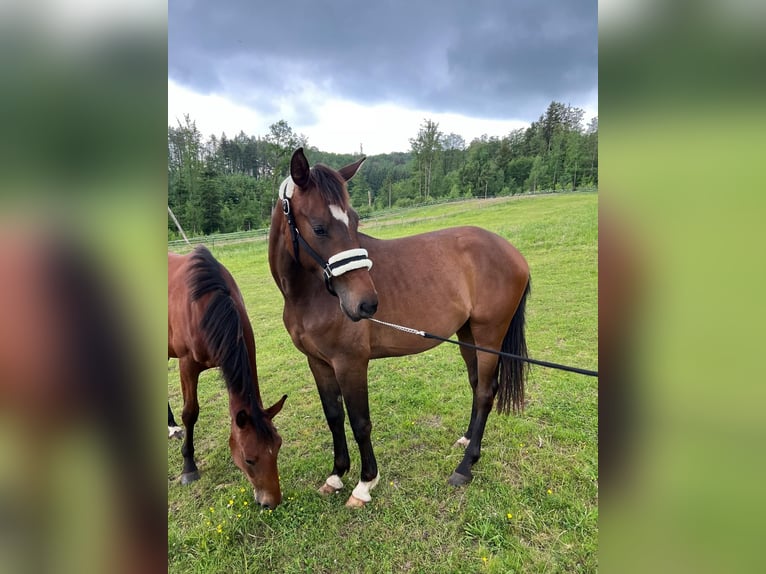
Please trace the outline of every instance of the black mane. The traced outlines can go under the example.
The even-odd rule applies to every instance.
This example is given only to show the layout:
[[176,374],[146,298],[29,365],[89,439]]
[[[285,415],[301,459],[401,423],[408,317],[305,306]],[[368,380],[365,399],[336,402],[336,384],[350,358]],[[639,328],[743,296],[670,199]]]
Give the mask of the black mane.
[[257,431],[264,437],[272,437],[273,433],[266,421],[266,416],[258,403],[259,389],[253,384],[254,379],[249,360],[249,356],[243,335],[242,318],[223,275],[222,267],[205,246],[198,246],[193,252],[189,285],[192,301],[196,301],[208,293],[212,293],[200,325],[211,357],[221,369],[228,391],[248,400],[250,404],[252,421]]

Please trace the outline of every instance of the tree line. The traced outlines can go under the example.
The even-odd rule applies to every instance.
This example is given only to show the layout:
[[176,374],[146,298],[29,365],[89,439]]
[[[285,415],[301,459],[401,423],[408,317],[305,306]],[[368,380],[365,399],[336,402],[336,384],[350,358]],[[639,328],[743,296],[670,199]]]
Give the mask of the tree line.
[[[553,101],[539,118],[528,127],[515,130],[502,137],[483,136],[468,143],[458,134],[440,132],[438,123],[426,118],[410,141],[410,151],[370,156],[348,186],[352,204],[363,218],[377,211],[452,198],[485,198],[551,190],[572,190],[598,187],[598,117],[583,125],[584,110]],[[168,126],[168,203],[187,234],[194,236],[256,229],[268,226],[280,182],[288,173],[291,153],[303,145],[311,162],[339,167],[355,160],[359,156],[323,152],[310,145],[305,135],[295,133],[284,119],[272,125],[265,136],[246,135],[243,131],[230,140],[225,134],[203,138],[193,119],[187,115],[175,126]],[[177,237],[176,225],[168,218],[169,237]]]

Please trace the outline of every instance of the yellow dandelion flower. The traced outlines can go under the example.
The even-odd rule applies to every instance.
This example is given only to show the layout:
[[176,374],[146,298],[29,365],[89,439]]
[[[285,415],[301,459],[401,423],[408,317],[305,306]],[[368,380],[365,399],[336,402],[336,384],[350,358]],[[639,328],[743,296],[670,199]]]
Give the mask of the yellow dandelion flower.
[[507,517],[509,520],[513,518],[513,517],[512,513],[507,513]]
[[227,506],[229,507],[233,506],[234,502],[234,500],[233,499],[229,499],[228,504]]
[[552,490],[550,489],[548,489],[547,492],[547,494],[550,494],[548,495],[552,494]]
[[214,507],[210,506],[212,507],[209,507],[210,512],[213,513],[214,513],[215,510]]
[[248,501],[243,501],[243,505],[246,506],[248,505]]
[[240,492],[243,493],[245,492],[245,488],[243,486],[241,489],[240,487]]
[[241,513],[238,513],[237,516],[237,518],[241,518],[242,514],[241,516]]
[[488,558],[486,557],[482,557],[482,561],[486,564],[488,560]]

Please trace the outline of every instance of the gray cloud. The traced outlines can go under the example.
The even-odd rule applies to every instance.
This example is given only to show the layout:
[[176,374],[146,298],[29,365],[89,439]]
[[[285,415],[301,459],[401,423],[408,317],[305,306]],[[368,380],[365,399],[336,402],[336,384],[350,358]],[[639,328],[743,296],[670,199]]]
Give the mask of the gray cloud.
[[[450,112],[485,118],[535,120],[552,99],[583,107],[597,88],[597,2],[593,0],[472,0],[377,0],[371,3],[346,0],[287,0],[283,2],[169,0],[169,78],[202,93],[218,92],[268,112],[279,97],[301,100],[304,90],[318,89],[361,103],[391,102],[441,112]],[[310,108],[301,112],[307,120],[311,118]]]

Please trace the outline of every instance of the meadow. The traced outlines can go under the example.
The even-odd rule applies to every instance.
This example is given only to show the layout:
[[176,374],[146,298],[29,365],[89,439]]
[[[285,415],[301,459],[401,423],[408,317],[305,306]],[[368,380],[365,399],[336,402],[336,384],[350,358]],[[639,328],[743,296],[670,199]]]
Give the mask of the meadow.
[[[372,361],[369,372],[372,437],[381,475],[370,504],[356,511],[343,506],[359,475],[359,454],[346,420],[352,467],[339,494],[323,497],[317,492],[332,468],[332,441],[306,359],[293,345],[282,323],[283,300],[269,272],[266,239],[259,239],[209,245],[214,255],[232,272],[243,294],[256,337],[258,373],[264,404],[270,405],[285,393],[290,396],[275,422],[284,442],[279,457],[283,502],[273,512],[256,507],[249,483],[232,461],[228,445],[229,424],[227,394],[217,369],[201,374],[199,389],[201,411],[195,434],[196,457],[203,478],[185,487],[177,481],[181,468],[180,441],[168,440],[168,572],[389,573],[595,572],[598,568],[598,378],[533,366],[527,384],[527,407],[522,414],[505,416],[493,411],[488,420],[480,460],[474,467],[472,484],[456,489],[446,483],[463,453],[452,445],[467,427],[472,396],[458,348],[447,343],[420,355]],[[516,245],[531,265],[532,293],[527,303],[527,341],[530,357],[597,370],[598,193],[586,192],[478,200],[409,209],[363,221],[359,230],[375,237],[392,238],[457,225],[477,225],[500,234]],[[179,422],[182,402],[176,360],[168,362],[168,397]]]

